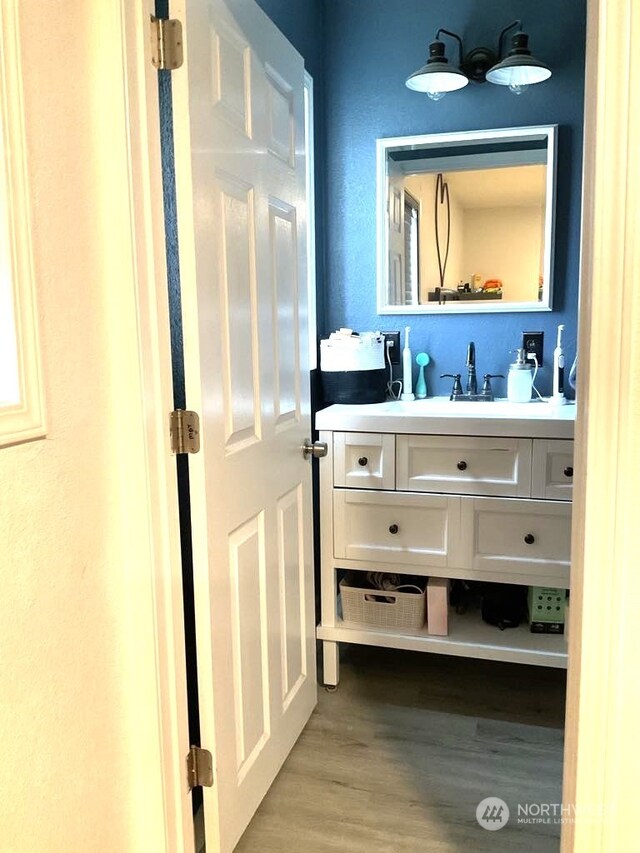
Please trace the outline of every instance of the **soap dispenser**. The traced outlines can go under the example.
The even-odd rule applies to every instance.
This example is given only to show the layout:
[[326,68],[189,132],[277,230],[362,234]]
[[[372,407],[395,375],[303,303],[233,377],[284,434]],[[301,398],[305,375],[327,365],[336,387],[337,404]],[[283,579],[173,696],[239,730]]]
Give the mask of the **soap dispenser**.
[[507,387],[507,397],[510,402],[522,403],[531,401],[533,381],[533,369],[531,365],[525,358],[525,349],[516,349],[516,361],[510,364],[509,369]]

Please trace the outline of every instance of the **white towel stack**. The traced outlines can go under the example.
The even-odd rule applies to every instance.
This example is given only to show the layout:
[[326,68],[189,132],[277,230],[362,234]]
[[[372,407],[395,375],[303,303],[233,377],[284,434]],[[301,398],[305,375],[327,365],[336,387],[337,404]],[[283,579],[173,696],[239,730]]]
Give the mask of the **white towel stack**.
[[320,347],[320,366],[322,371],[327,372],[362,371],[383,369],[385,365],[384,358],[384,336],[379,332],[365,332],[355,335],[352,329],[342,328],[337,331],[331,333],[328,339],[321,340]]

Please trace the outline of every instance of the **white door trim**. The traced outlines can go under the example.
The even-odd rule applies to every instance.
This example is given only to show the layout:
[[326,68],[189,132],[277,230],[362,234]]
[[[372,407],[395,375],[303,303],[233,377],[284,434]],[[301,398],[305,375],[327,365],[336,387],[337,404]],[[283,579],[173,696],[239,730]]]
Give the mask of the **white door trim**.
[[[138,368],[143,392],[139,413],[129,413],[128,423],[139,426],[143,435],[148,484],[147,512],[153,562],[145,580],[146,605],[155,612],[156,634],[156,676],[161,759],[163,772],[165,839],[167,853],[194,849],[194,832],[185,761],[189,746],[188,730],[183,603],[176,467],[169,445],[168,415],[173,406],[170,329],[166,270],[157,73],[151,64],[149,22],[154,10],[153,0],[141,0],[135,3],[118,0],[124,83],[121,100],[128,133],[128,190],[130,201],[131,256],[122,258],[122,264],[132,264],[127,277],[135,281],[138,316],[139,354]],[[139,784],[146,784],[142,771]]]
[[636,0],[588,0],[584,183],[578,385],[570,637],[564,785],[564,802],[584,811],[575,824],[564,825],[562,851],[628,851],[637,846],[637,727],[640,704],[640,682],[636,673],[640,650],[637,603],[640,599],[637,532],[640,497],[640,222],[640,112],[640,71],[633,49],[640,39],[640,8]]

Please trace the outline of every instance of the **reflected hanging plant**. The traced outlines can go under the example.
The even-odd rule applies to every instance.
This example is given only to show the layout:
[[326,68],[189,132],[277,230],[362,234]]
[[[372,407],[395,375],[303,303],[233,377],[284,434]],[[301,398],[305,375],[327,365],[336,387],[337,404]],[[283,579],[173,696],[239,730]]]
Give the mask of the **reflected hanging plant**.
[[[434,208],[435,232],[435,236],[440,282],[439,304],[442,304],[441,292],[444,287],[445,278],[450,246],[451,222],[451,218],[449,188],[442,173],[438,173],[435,186],[435,204]],[[440,225],[440,219],[439,215],[441,208],[444,208],[446,215],[446,245],[443,258],[443,248],[441,244]]]

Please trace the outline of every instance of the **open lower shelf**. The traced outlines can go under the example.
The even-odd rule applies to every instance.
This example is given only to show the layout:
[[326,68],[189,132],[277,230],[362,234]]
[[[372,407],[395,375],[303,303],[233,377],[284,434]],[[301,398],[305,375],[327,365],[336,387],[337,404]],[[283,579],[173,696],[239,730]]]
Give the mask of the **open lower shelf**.
[[317,639],[323,640],[428,652],[561,668],[567,668],[567,645],[564,635],[538,634],[531,633],[528,624],[502,631],[498,627],[484,623],[478,610],[459,615],[450,609],[449,616],[449,635],[444,637],[427,634],[426,628],[414,633],[347,623],[339,619],[335,627],[319,625],[317,629]]

